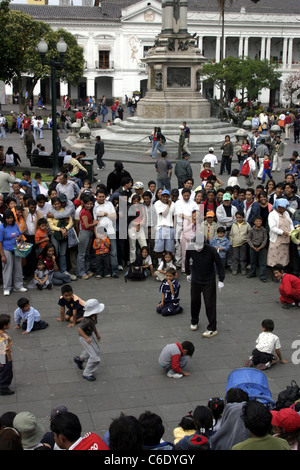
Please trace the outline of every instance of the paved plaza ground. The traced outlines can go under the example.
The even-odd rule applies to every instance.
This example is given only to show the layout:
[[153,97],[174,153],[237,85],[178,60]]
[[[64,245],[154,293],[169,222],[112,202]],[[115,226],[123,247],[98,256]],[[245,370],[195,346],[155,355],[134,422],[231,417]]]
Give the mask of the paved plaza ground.
[[[289,364],[279,364],[266,372],[273,398],[293,380],[300,382],[299,365],[292,361],[292,354],[297,359],[296,347],[299,341],[299,321],[300,309],[290,311],[282,309],[279,303],[278,283],[272,282],[270,272],[267,283],[262,283],[258,278],[248,279],[243,275],[233,276],[226,270],[225,287],[218,296],[218,335],[210,339],[202,338],[201,333],[206,329],[207,323],[203,306],[200,315],[200,325],[198,331],[190,331],[190,287],[185,276],[179,272],[181,306],[185,309],[182,314],[172,317],[162,317],[156,313],[156,306],[160,298],[158,282],[151,278],[141,282],[124,281],[124,273],[120,273],[120,279],[78,280],[72,283],[75,293],[85,300],[95,297],[106,305],[105,309],[98,317],[98,328],[100,335],[101,362],[94,382],[85,381],[73,361],[74,356],[81,352],[77,328],[68,328],[66,322],[60,323],[55,320],[59,315],[58,299],[60,294],[59,286],[44,292],[30,290],[26,294],[33,306],[40,311],[43,320],[49,322],[49,328],[23,336],[20,330],[14,330],[12,321],[10,332],[13,342],[14,381],[12,385],[16,393],[10,396],[2,396],[0,402],[0,414],[9,411],[32,411],[48,431],[50,410],[56,405],[63,404],[79,416],[84,431],[95,431],[102,437],[113,419],[122,412],[138,416],[147,409],[156,412],[162,417],[165,427],[165,440],[173,440],[172,431],[178,424],[182,416],[200,404],[205,405],[212,396],[224,397],[228,375],[234,369],[242,367],[255,345],[255,341],[261,329],[261,321],[265,318],[272,318],[275,323],[275,332],[281,340],[282,354]],[[166,343],[190,340],[195,344],[195,352],[187,367],[192,376],[176,380],[166,377],[158,363],[159,354]],[[120,154],[105,154],[106,169],[98,173],[98,177],[104,184],[116,158],[122,160],[125,167],[137,181],[147,182],[155,177],[153,162],[139,164],[138,155]],[[26,166],[27,162],[23,145],[17,134],[8,134],[8,139],[3,142],[5,148],[11,144],[22,159],[22,166]],[[8,297],[3,297],[1,292],[0,312],[13,314],[19,294],[14,292]],[[191,162],[195,177],[195,187],[199,184],[200,156],[192,155]],[[46,130],[44,142],[47,150],[51,151],[51,134]],[[289,144],[286,155],[290,155],[294,145]],[[177,182],[173,176],[173,186]]]

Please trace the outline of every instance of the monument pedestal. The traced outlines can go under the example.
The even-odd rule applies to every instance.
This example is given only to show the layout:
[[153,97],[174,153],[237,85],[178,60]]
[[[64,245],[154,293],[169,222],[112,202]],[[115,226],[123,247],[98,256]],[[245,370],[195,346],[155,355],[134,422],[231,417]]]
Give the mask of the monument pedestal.
[[197,46],[197,41],[194,35],[189,34],[186,28],[187,21],[186,17],[187,11],[187,5],[185,0],[166,0],[162,2],[163,16],[162,32],[156,38],[154,46],[149,50],[147,56],[142,60],[147,64],[148,76],[147,94],[138,102],[137,111],[138,117],[159,119],[176,118],[184,119],[210,118],[210,103],[203,98],[200,91],[201,87],[201,71],[205,59]]

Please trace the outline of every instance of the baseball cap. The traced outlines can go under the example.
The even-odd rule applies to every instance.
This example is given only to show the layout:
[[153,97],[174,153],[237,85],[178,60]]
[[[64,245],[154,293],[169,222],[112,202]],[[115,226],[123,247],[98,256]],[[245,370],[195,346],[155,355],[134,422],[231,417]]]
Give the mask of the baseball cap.
[[68,198],[66,194],[62,193],[61,192],[58,196],[60,202],[67,202],[68,200]]
[[212,211],[208,211],[206,214],[206,217],[214,217],[215,215],[216,214]]
[[144,188],[144,184],[141,182],[136,182],[133,187],[133,189],[142,189]]
[[209,151],[213,152],[215,150],[213,149],[215,148],[211,147],[210,146]]
[[230,193],[224,193],[223,198],[222,197],[223,201],[228,200],[226,201],[231,200],[232,197],[231,197]]
[[24,180],[23,180],[19,182],[19,185],[22,186],[30,187],[30,185]]
[[283,429],[287,432],[293,432],[300,429],[300,416],[294,409],[290,408],[284,408],[278,411],[271,410],[272,418],[272,422],[270,423],[274,426],[275,426],[279,427]]
[[161,194],[162,195],[170,195],[169,191],[167,190],[163,190]]

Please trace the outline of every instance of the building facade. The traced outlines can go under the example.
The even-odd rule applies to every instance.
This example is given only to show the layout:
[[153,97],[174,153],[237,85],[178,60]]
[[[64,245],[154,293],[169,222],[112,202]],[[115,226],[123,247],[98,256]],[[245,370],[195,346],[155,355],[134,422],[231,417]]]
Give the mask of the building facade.
[[[11,4],[11,8],[30,14],[34,19],[48,22],[53,29],[63,28],[73,34],[84,51],[85,67],[83,76],[79,84],[75,86],[61,82],[58,86],[58,96],[70,95],[71,102],[85,104],[86,97],[93,96],[98,100],[104,95],[110,101],[117,98],[123,102],[126,94],[130,98],[135,91],[144,95],[147,85],[147,69],[142,59],[153,45],[156,37],[161,32],[162,18],[162,1],[108,0],[101,1],[97,7],[90,5],[87,0],[83,6],[71,6],[69,0],[61,0],[61,5],[51,5]],[[282,76],[274,90],[262,90],[259,100],[265,104],[284,104],[281,91],[283,83],[287,77],[300,71],[300,6],[298,0],[285,0],[284,5],[278,0],[264,0],[256,4],[248,0],[237,0],[226,7],[224,27],[224,57],[248,56],[252,58],[273,60],[278,63]],[[222,25],[216,0],[189,0],[188,4],[187,25],[188,31],[197,36],[198,46],[207,60],[220,61],[222,52]],[[34,96],[42,94],[47,103],[50,99],[50,85],[46,79],[35,87]],[[219,97],[219,90],[206,84],[202,84],[203,97]],[[0,101],[8,103],[13,99],[13,87],[6,84]]]

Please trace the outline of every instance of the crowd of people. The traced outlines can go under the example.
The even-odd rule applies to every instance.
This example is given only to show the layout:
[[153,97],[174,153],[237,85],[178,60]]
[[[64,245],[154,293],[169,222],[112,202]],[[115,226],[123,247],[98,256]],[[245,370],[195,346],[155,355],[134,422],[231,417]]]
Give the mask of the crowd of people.
[[[199,166],[198,186],[189,161],[190,152],[187,146],[190,134],[184,122],[179,131],[183,136],[180,153],[174,166],[168,159],[168,153],[163,149],[153,165],[154,178],[145,183],[135,180],[120,161],[116,161],[104,184],[93,185],[79,156],[66,150],[63,165],[50,183],[46,184],[39,172],[33,176],[29,170],[22,171],[22,179],[17,179],[15,168],[3,159],[0,174],[0,251],[2,272],[3,294],[8,297],[12,290],[21,293],[19,319],[28,318],[28,312],[33,313],[31,326],[47,327],[23,295],[29,289],[45,290],[61,285],[61,316],[58,321],[67,320],[71,327],[78,323],[85,352],[73,359],[87,380],[95,380],[94,373],[99,363],[99,352],[95,344],[92,349],[87,338],[94,332],[98,340],[100,336],[93,324],[88,323],[84,316],[84,302],[73,293],[72,283],[79,278],[87,281],[93,277],[102,282],[109,278],[118,278],[123,270],[126,278],[145,279],[151,277],[160,283],[161,297],[156,307],[157,314],[174,315],[183,311],[179,301],[179,271],[191,284],[191,330],[197,330],[203,294],[208,324],[204,337],[217,335],[215,273],[219,275],[219,289],[224,287],[225,271],[252,278],[258,275],[262,282],[268,282],[268,266],[275,280],[280,280],[280,298],[283,309],[297,308],[300,301],[299,261],[298,248],[300,244],[300,198],[298,194],[300,169],[300,160],[296,151],[282,170],[284,146],[280,135],[265,134],[254,129],[252,139],[246,139],[236,151],[228,135],[221,147],[222,157],[220,162],[211,147]],[[81,427],[77,417],[65,410],[66,414],[60,411],[51,422],[51,437],[43,441],[41,435],[33,447],[62,448],[66,449],[89,448],[120,450],[163,448],[162,441],[164,431],[160,417],[148,411],[139,418],[121,416],[115,420],[103,440],[92,433],[81,439]],[[189,430],[180,425],[177,442],[165,443],[167,449],[213,449],[218,429],[215,411],[224,412],[230,403],[222,400],[213,407],[198,407],[184,420],[189,422]],[[246,429],[227,447],[223,444],[218,448],[232,448],[253,435],[259,438],[256,443],[287,449],[287,444],[281,439],[269,442],[270,426],[275,417],[271,412],[263,417],[266,423],[265,432],[247,426],[250,413],[264,413],[258,404],[254,405],[243,394],[243,420]],[[24,448],[22,426],[28,418],[32,425],[36,417],[20,416],[20,429],[15,422],[17,415],[0,432],[0,445],[14,445]],[[155,156],[163,137],[154,134],[152,156]],[[167,371],[169,377],[188,375],[171,369]],[[276,183],[271,175],[276,171],[282,173],[282,180]],[[231,169],[235,151],[239,162],[239,169]],[[134,434],[126,436],[120,430],[129,427]],[[25,248],[29,250],[26,258],[16,255]],[[13,154],[11,146],[6,152],[1,148],[2,155]],[[152,425],[155,429],[151,438],[146,434]],[[101,169],[103,148],[97,162]],[[0,328],[4,331],[8,321],[6,317]],[[193,355],[190,344],[185,355]],[[173,170],[178,184],[172,182]],[[65,435],[73,425],[74,433]],[[269,438],[265,443],[259,439],[265,436]],[[25,333],[30,331],[26,320]],[[243,171],[248,161],[248,173]],[[90,365],[83,366],[85,359]],[[227,171],[228,181],[223,176]]]

